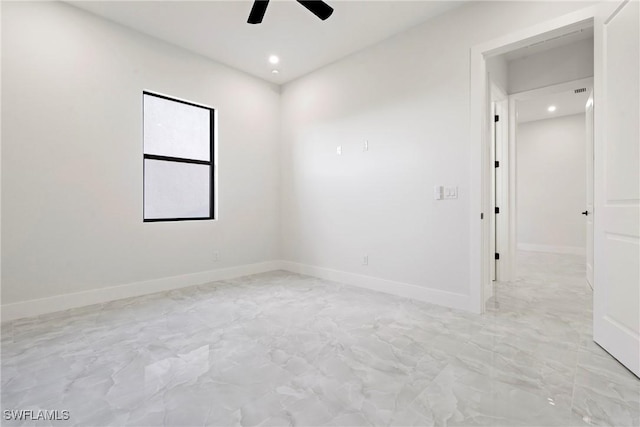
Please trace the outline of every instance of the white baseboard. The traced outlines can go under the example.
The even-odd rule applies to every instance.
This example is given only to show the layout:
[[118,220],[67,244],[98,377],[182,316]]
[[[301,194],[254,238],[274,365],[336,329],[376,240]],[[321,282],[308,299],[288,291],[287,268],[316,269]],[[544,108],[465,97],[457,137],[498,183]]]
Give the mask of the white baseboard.
[[586,255],[586,248],[582,247],[564,246],[559,246],[543,245],[522,243],[518,243],[516,247],[520,250],[539,252],[543,252],[563,254]]
[[1,305],[0,316],[2,322],[56,312],[101,303],[192,286],[222,280],[229,279],[281,269],[296,273],[308,275],[349,285],[463,310],[470,310],[470,296],[425,287],[421,286],[336,270],[313,266],[287,261],[271,261],[175,276],[97,289],[93,290]]
[[467,295],[454,293],[416,285],[352,273],[320,267],[297,263],[289,261],[280,261],[281,268],[291,272],[308,275],[349,285],[422,301],[452,308],[471,311],[470,302],[470,297]]
[[1,318],[2,322],[60,311],[132,297],[175,289],[254,274],[280,269],[282,264],[278,261],[271,261],[206,271],[138,282],[86,291],[1,305]]

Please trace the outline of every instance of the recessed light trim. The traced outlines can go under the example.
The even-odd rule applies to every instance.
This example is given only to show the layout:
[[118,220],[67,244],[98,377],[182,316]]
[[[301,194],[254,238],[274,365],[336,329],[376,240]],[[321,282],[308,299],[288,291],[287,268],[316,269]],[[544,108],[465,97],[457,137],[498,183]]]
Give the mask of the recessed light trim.
[[555,112],[556,110],[556,106],[552,105],[550,106],[549,106],[547,110],[549,111],[547,112]]
[[270,55],[269,58],[269,63],[274,64],[274,65],[279,63],[279,57],[276,55]]

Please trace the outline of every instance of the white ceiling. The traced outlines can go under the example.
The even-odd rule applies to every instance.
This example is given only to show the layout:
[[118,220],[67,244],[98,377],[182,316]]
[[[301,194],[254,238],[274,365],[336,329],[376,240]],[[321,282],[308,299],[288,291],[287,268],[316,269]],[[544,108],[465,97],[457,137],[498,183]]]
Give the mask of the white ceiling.
[[[574,90],[547,95],[538,97],[531,99],[518,101],[516,106],[517,108],[517,121],[520,123],[563,116],[581,113],[585,113],[585,107],[589,97],[591,87],[587,87],[587,91],[575,95]],[[550,105],[556,106],[556,111],[552,113],[547,110]]]
[[[360,1],[326,0],[334,9],[333,15],[325,21],[320,20],[294,0],[271,0],[262,24],[252,25],[246,23],[253,1],[72,1],[68,3],[129,27],[277,84],[285,83],[436,16],[461,5],[464,1]],[[280,57],[279,74],[272,74],[268,58],[273,53]]]

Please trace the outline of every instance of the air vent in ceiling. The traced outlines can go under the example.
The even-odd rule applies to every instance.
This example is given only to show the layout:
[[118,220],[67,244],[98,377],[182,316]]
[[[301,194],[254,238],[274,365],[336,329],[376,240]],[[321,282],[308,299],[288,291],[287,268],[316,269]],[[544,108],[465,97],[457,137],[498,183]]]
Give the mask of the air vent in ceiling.
[[580,89],[575,89],[574,92],[576,94],[586,92],[587,89],[585,88],[578,88]]

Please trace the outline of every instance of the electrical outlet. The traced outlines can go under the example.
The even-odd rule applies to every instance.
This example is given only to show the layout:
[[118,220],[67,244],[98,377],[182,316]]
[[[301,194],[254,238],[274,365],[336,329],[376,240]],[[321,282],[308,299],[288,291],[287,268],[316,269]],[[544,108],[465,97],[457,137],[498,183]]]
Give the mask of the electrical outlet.
[[218,251],[214,251],[213,254],[213,261],[215,262],[219,261],[219,253]]
[[363,146],[363,151],[368,151],[369,147],[369,145],[368,140],[365,140]]
[[368,265],[368,255],[364,255],[362,261],[362,265]]
[[341,146],[337,146],[337,147],[336,151],[337,155],[341,155],[342,153],[342,148]]

